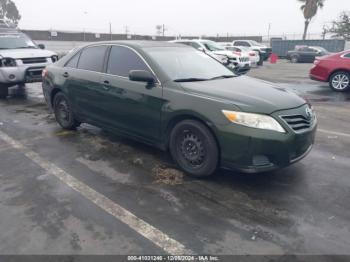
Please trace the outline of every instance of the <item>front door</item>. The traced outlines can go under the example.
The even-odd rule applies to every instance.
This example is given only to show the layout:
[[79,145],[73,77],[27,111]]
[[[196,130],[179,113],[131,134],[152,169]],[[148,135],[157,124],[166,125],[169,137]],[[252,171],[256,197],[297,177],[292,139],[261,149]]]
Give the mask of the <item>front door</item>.
[[101,83],[104,87],[103,100],[103,107],[104,115],[108,120],[110,125],[129,134],[138,136],[152,143],[160,141],[160,132],[161,110],[164,103],[162,96],[162,88],[160,84],[156,84],[150,88],[147,83],[141,82],[129,81],[129,72],[132,70],[146,70],[152,72],[141,56],[132,49],[125,46],[112,45],[107,64],[106,74],[102,76]]

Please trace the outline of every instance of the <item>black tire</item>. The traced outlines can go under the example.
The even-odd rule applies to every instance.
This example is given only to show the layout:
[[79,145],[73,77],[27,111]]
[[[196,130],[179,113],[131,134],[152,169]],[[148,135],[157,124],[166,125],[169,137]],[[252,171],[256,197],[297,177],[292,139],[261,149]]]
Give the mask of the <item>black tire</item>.
[[350,73],[345,71],[339,71],[331,75],[329,82],[330,88],[335,91],[338,92],[344,92],[350,90]]
[[55,116],[56,120],[60,126],[64,129],[71,130],[75,130],[81,123],[76,120],[73,113],[71,105],[68,98],[67,97],[64,93],[60,92],[55,95],[53,105],[53,109]]
[[4,86],[0,86],[0,99],[4,99],[7,98],[9,92],[8,91],[8,87]]
[[291,61],[290,59],[291,63],[298,63],[299,61],[299,60],[298,56],[294,56],[296,55],[292,56],[291,57]]
[[202,177],[207,177],[213,174],[217,169],[219,161],[219,153],[218,146],[214,137],[207,127],[203,124],[194,120],[185,120],[178,123],[171,132],[170,137],[170,151],[173,158],[180,168],[188,174],[199,178]]

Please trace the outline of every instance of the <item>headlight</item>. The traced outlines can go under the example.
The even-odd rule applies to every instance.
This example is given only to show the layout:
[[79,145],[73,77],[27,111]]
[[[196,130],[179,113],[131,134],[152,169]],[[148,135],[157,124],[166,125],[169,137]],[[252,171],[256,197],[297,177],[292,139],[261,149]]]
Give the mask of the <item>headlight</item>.
[[269,116],[265,115],[248,113],[222,110],[223,113],[229,121],[230,121],[237,124],[246,126],[254,128],[261,129],[270,130],[282,133],[286,132],[282,126],[273,118]]
[[52,62],[54,63],[58,61],[59,59],[57,55],[53,55],[51,58]]
[[16,67],[17,65],[16,60],[12,58],[1,58],[0,63],[0,67]]

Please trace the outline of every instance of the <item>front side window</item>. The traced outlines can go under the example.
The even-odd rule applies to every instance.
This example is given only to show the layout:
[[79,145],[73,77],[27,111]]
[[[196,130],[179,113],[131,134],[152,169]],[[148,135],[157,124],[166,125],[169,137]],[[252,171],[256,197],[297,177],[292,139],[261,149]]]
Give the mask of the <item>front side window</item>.
[[150,71],[145,62],[141,59],[139,55],[137,54],[132,50],[126,47],[118,46],[112,46],[110,54],[107,69],[107,73],[110,74],[125,77],[129,77],[129,72],[132,70],[141,70]]
[[206,49],[213,52],[216,51],[222,51],[226,50],[224,48],[220,46],[216,43],[212,41],[203,41],[201,42],[205,47]]
[[346,54],[343,56],[346,58],[350,58],[350,53]]
[[80,69],[98,72],[102,72],[104,63],[105,55],[107,50],[107,46],[95,46],[93,47],[89,47],[84,49],[81,54],[80,57],[78,67]]

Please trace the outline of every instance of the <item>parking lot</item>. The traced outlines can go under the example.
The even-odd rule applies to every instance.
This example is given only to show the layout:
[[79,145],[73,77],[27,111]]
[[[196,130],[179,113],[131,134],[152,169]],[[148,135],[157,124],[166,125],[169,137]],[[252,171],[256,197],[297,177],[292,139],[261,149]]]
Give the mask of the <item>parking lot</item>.
[[88,125],[83,125],[75,132],[61,131],[45,104],[40,84],[28,84],[25,89],[12,88],[9,99],[0,101],[0,211],[0,254],[163,254],[167,253],[226,254],[263,254],[267,255],[288,254],[349,254],[350,238],[349,224],[350,216],[350,121],[350,93],[334,93],[326,84],[310,81],[307,74],[312,64],[292,64],[282,60],[277,64],[266,63],[263,67],[252,70],[248,75],[276,83],[309,99],[314,106],[318,116],[319,128],[314,149],[308,157],[291,167],[267,174],[247,175],[221,170],[213,177],[202,180],[187,177],[176,168],[168,154]]

